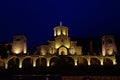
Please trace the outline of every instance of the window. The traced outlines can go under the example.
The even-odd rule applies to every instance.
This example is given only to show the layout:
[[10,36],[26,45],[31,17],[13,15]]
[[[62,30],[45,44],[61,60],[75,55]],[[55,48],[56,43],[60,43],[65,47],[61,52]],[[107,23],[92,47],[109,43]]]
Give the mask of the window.
[[16,41],[20,41],[22,39],[17,38],[19,39],[16,39]]
[[112,39],[108,39],[107,42],[109,44],[113,43],[112,42]]

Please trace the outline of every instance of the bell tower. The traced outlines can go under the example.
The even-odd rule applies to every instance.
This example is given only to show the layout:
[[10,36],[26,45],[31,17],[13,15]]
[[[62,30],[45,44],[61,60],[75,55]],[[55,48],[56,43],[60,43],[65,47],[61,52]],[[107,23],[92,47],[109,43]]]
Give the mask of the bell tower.
[[55,27],[54,30],[55,44],[55,48],[57,49],[61,47],[70,48],[70,38],[68,36],[68,27],[62,25],[62,22],[60,20],[60,25]]
[[108,56],[113,55],[116,53],[117,53],[116,44],[115,43],[114,36],[112,35],[106,35],[102,37],[102,54],[103,56],[110,55]]
[[13,37],[12,50],[13,53],[15,54],[19,54],[23,53],[26,54],[27,52],[26,39],[27,38],[23,35],[17,35]]
[[68,36],[68,28],[64,26],[62,26],[62,22],[60,20],[60,26],[55,27],[54,30],[54,37],[61,36]]

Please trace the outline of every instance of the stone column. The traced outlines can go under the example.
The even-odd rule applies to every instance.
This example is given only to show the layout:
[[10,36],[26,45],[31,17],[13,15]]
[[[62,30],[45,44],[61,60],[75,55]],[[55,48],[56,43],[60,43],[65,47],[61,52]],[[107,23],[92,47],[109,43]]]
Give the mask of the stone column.
[[36,67],[36,59],[33,58],[33,67]]
[[22,68],[22,61],[24,61],[20,59],[19,66],[19,68]]
[[88,64],[89,65],[91,65],[90,61],[91,59],[92,58],[87,58]]
[[51,66],[50,65],[50,59],[51,58],[47,57],[47,67]]
[[113,65],[116,65],[117,64],[116,59],[112,59],[113,63]]
[[5,69],[8,69],[8,61],[5,61]]
[[100,65],[103,65],[103,58],[101,58],[100,61]]
[[75,64],[76,67],[77,65],[77,60],[74,60]]
[[77,66],[77,60],[78,62],[76,55],[74,58],[74,65]]

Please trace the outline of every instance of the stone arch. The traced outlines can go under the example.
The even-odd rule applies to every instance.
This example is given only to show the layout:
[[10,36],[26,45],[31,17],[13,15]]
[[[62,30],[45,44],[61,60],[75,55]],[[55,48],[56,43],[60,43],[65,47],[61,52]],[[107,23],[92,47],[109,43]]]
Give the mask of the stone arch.
[[78,63],[77,61],[78,66],[87,66],[88,64],[88,62],[86,58],[82,57],[78,58]]
[[22,68],[32,68],[33,66],[33,60],[31,56],[26,56],[28,57],[24,57],[22,60]]
[[58,54],[61,55],[67,55],[68,53],[68,49],[65,47],[60,47],[58,51]]
[[52,57],[50,60],[50,65],[51,67],[55,67],[59,65],[57,64],[60,64],[60,60],[59,57]]
[[101,62],[100,61],[98,58],[91,58],[90,63],[92,65],[100,65]]
[[19,62],[20,62],[19,58],[15,57],[13,57],[9,59],[7,65],[8,63],[8,68],[19,68]]
[[15,58],[19,58],[16,56],[10,56],[12,57],[8,57],[7,62],[12,59]]
[[[75,62],[74,63],[74,58],[73,57],[65,56],[63,60],[64,66],[65,64],[69,66],[74,66]],[[61,57],[61,59],[62,59],[62,58]],[[64,64],[64,62],[65,62],[65,63]]]
[[55,57],[51,58],[50,62],[50,66],[55,67],[69,67],[74,66],[74,59],[72,57],[66,56],[57,56],[59,57]]
[[113,61],[109,58],[104,58],[103,63],[104,66],[108,66],[113,65]]
[[42,57],[41,57],[37,59],[36,60],[36,67],[46,67],[47,63],[47,62],[46,58]]

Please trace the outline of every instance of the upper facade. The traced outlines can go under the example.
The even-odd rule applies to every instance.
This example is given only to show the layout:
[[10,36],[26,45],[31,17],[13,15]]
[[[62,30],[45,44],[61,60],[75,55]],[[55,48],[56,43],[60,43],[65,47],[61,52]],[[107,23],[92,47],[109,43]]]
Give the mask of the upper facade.
[[62,25],[61,21],[60,24],[60,25],[55,27],[54,30],[54,40],[52,41],[48,41],[48,45],[42,45],[38,47],[37,48],[39,52],[40,55],[76,55],[74,54],[78,55],[81,55],[82,53],[82,47],[80,46],[75,45],[77,44],[77,41],[71,41],[69,36],[68,35],[68,27]]
[[[82,46],[77,46],[77,41],[71,41],[69,36],[68,33],[68,27],[62,25],[62,22],[60,22],[60,25],[55,27],[54,27],[53,31],[54,29],[54,40],[50,40],[48,41],[48,45],[41,45],[37,47],[37,53],[40,55],[84,55],[82,51]],[[104,35],[102,38],[102,52],[101,50],[102,56],[112,56],[116,54],[117,52],[117,50],[115,40],[113,35]],[[16,35],[18,36],[14,36],[13,39],[12,48],[11,52],[15,54],[26,54],[27,52],[27,47],[26,43],[27,45],[26,37],[23,35]]]

